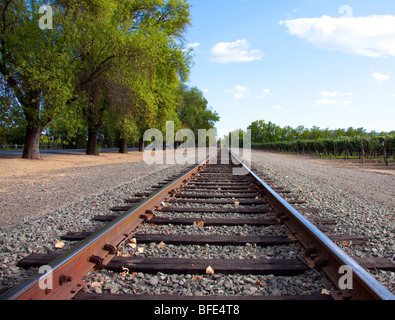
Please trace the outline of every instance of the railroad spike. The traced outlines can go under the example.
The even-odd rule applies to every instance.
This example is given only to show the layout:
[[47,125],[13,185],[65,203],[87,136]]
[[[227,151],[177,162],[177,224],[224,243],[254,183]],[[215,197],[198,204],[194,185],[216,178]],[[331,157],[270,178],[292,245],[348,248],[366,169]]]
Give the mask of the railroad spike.
[[141,214],[140,217],[144,222],[145,223],[151,220],[154,216],[154,214]]
[[59,276],[59,284],[62,285],[68,282],[70,282],[74,279],[72,277],[68,275],[63,274]]
[[329,261],[326,259],[317,259],[315,262],[315,269],[320,270],[324,267],[329,265]]
[[94,255],[92,255],[89,260],[89,262],[93,263],[95,264],[94,269],[100,269],[103,265],[103,259],[101,257]]
[[305,253],[307,257],[312,257],[312,258],[317,256],[317,249],[314,247],[310,247],[306,249]]
[[117,250],[113,245],[109,244],[105,244],[103,248],[103,250],[110,252],[108,253],[111,254],[115,254]]

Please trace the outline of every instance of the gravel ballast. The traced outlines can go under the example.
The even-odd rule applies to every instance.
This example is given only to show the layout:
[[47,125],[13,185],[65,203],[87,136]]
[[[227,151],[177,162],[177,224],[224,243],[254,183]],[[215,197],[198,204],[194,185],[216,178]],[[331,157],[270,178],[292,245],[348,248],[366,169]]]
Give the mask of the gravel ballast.
[[[66,169],[76,173],[74,178],[57,181],[45,190],[55,198],[62,197],[67,198],[70,193],[78,193],[81,199],[60,208],[58,203],[49,203],[46,210],[50,212],[41,217],[32,218],[38,214],[15,217],[13,224],[9,223],[9,217],[0,216],[4,222],[0,230],[0,288],[14,285],[30,274],[15,266],[16,262],[32,253],[66,251],[72,244],[65,241],[66,245],[62,250],[55,249],[56,242],[67,232],[92,231],[100,229],[104,224],[90,221],[95,215],[107,215],[112,206],[124,205],[124,199],[186,169],[186,165],[164,166],[149,166],[142,162],[129,164],[108,165],[78,169]],[[330,232],[334,234],[355,234],[367,238],[367,246],[347,246],[343,248],[352,256],[392,258],[395,253],[394,233],[395,227],[394,197],[395,183],[393,176],[389,176],[343,169],[313,163],[309,161],[253,151],[253,165],[261,175],[268,175],[286,188],[296,193],[302,190],[301,197],[306,199],[306,207],[316,207],[322,210],[317,214],[304,214],[308,218],[335,219],[338,223]],[[91,272],[86,278],[88,284],[85,290],[90,292],[142,294],[201,295],[259,295],[266,294],[277,295],[320,294],[322,289],[330,290],[333,286],[322,273],[311,270],[295,278],[273,276],[211,275],[181,275],[130,273],[126,272],[121,276],[110,271]],[[283,258],[297,259],[304,254],[295,243],[282,247],[259,248],[251,244],[238,247],[207,246],[203,250],[197,246],[180,246],[166,245],[160,248],[157,244],[137,245],[135,249],[126,245],[120,249],[123,254],[139,255],[149,257],[197,257],[208,259],[241,258],[245,259],[268,258],[278,255]],[[263,231],[272,234],[283,234],[284,230],[278,227],[246,228],[230,227],[225,231],[231,234],[258,234]],[[391,291],[395,292],[395,273],[378,271],[372,274]],[[145,224],[137,231],[151,233],[184,232],[176,226],[157,227],[153,229]],[[39,206],[38,195],[28,189],[24,191],[26,210]],[[191,234],[212,234],[222,227],[206,227],[190,226]],[[7,206],[12,206],[12,198],[7,198]],[[197,218],[201,218],[200,214],[190,214]],[[213,214],[209,217],[219,217],[223,215]],[[162,216],[174,214],[161,212]],[[231,214],[236,219],[238,214]]]
[[[321,209],[318,214],[304,214],[305,217],[312,221],[317,218],[324,219],[333,219],[338,223],[327,231],[332,234],[342,234],[357,235],[366,238],[366,244],[361,246],[345,244],[339,244],[344,251],[352,257],[379,258],[386,258],[395,262],[395,177],[391,175],[369,172],[317,163],[302,157],[274,154],[258,151],[252,151],[252,165],[261,176],[267,175],[271,179],[276,180],[278,184],[296,193],[300,193],[300,199],[306,199],[306,204],[298,207],[312,207]],[[395,294],[395,273],[391,272],[378,270],[369,272],[390,291]]]
[[[10,210],[7,216],[1,214],[0,241],[0,288],[14,286],[30,273],[16,267],[16,263],[21,259],[33,253],[65,252],[72,244],[65,242],[65,246],[61,249],[56,249],[55,246],[61,236],[69,232],[97,231],[105,225],[91,220],[94,216],[111,214],[110,208],[115,206],[124,205],[124,200],[174,175],[178,175],[187,168],[187,165],[148,165],[143,162],[67,169],[51,172],[51,176],[57,177],[61,174],[63,178],[54,179],[48,186],[48,192],[57,199],[62,198],[59,202],[46,199],[52,206],[52,211],[47,207],[43,210],[40,201],[36,199],[36,188],[25,188],[22,194],[25,200],[21,201],[19,195],[13,200],[21,205],[12,204],[15,211]],[[70,194],[78,193],[78,198],[83,199],[70,204]],[[13,193],[3,200],[7,203],[12,203],[12,197],[17,193]],[[7,205],[3,210],[9,210]]]

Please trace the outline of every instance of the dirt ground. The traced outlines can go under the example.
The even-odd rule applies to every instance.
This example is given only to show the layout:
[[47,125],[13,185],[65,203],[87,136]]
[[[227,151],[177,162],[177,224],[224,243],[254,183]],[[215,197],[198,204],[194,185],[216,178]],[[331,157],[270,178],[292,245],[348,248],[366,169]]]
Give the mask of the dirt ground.
[[[48,172],[67,168],[82,167],[86,167],[98,165],[136,162],[143,161],[143,153],[136,151],[129,151],[129,154],[120,154],[116,152],[103,153],[99,156],[90,156],[83,154],[42,154],[42,161],[20,159],[20,156],[0,158],[0,177],[15,177]],[[310,156],[295,155],[276,153],[277,156],[299,159],[341,168],[347,168],[355,170],[373,172],[395,176],[395,164],[391,163],[388,168],[384,163],[373,160],[366,160],[365,165],[359,160],[351,159],[347,161],[340,159],[324,159],[314,158]]]
[[365,164],[362,164],[362,160],[356,159],[349,159],[346,161],[343,159],[332,159],[314,158],[310,156],[294,155],[288,154],[274,153],[278,156],[299,159],[304,159],[311,162],[327,165],[339,168],[346,168],[361,171],[373,172],[383,174],[395,176],[395,164],[391,163],[389,167],[386,166],[384,162],[373,160],[365,160]]
[[88,156],[79,152],[71,153],[41,153],[42,160],[27,160],[21,159],[21,154],[4,154],[0,156],[0,230],[10,227],[22,222],[40,217],[81,201],[88,197],[102,194],[107,191],[146,177],[168,167],[167,165],[149,165],[144,162],[144,154],[137,151],[129,151],[128,155],[115,152],[104,152],[97,156]]
[[132,151],[127,154],[111,153],[103,153],[99,156],[90,156],[82,154],[41,154],[42,158],[42,161],[21,159],[20,156],[0,159],[0,177],[13,177],[35,174],[68,168],[81,167],[86,167],[98,165],[123,163],[138,162],[143,160],[143,153],[136,151]]

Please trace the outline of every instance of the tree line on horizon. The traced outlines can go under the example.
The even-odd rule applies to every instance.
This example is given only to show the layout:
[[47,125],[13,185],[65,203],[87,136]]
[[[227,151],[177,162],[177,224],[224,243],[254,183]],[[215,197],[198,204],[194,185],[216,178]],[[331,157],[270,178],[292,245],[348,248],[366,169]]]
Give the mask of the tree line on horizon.
[[387,132],[381,132],[373,131],[369,132],[365,129],[363,127],[357,128],[350,127],[346,129],[342,128],[336,129],[322,128],[315,126],[311,128],[306,128],[305,126],[301,125],[296,128],[289,126],[282,127],[271,122],[266,123],[264,120],[259,120],[253,122],[247,129],[251,130],[251,139],[252,143],[263,143],[278,142],[302,140],[305,141],[309,140],[346,138],[363,137],[371,137],[391,135],[395,135],[395,131]]
[[187,84],[192,63],[192,50],[187,48],[184,37],[185,32],[190,23],[190,4],[185,0],[103,0],[99,1],[81,0],[53,0],[50,5],[53,13],[53,28],[43,29],[38,25],[42,15],[39,10],[47,1],[7,0],[0,3],[0,99],[0,144],[24,144],[23,159],[40,159],[39,147],[40,143],[58,142],[65,147],[86,147],[86,155],[98,155],[98,146],[119,146],[121,152],[127,152],[127,146],[139,144],[141,150],[144,146],[143,135],[146,130],[154,128],[165,132],[167,120],[175,122],[175,131],[186,128],[196,131],[201,128],[211,129],[219,119],[218,114],[210,108],[201,91],[195,87],[189,88]]
[[[343,156],[347,157],[356,156],[363,158],[367,157],[375,158],[382,157],[385,159],[395,155],[395,131],[387,132],[379,132],[373,131],[369,132],[363,128],[356,128],[350,127],[346,129],[322,129],[316,126],[309,128],[302,126],[295,128],[288,126],[282,127],[271,122],[267,122],[263,120],[259,120],[254,122],[246,129],[251,131],[251,145],[253,149],[304,154],[314,154],[324,156],[338,157]],[[241,129],[229,133],[225,140],[230,142],[229,138],[232,134],[238,137],[240,147],[244,146],[244,135],[247,133]]]

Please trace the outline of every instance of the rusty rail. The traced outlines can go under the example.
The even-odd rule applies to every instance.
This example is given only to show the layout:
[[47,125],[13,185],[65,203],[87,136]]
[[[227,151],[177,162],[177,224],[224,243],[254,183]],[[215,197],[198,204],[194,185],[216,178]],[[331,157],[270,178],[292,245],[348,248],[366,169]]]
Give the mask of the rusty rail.
[[[163,187],[157,192],[123,214],[114,220],[101,230],[89,236],[77,244],[73,249],[48,263],[49,272],[42,274],[38,273],[2,295],[0,299],[15,300],[33,299],[38,300],[71,299],[84,287],[83,277],[93,268],[97,269],[107,265],[115,257],[118,245],[129,237],[136,228],[153,217],[153,212],[162,209],[164,201],[173,196],[192,178],[198,174],[219,152],[217,152],[184,175]],[[270,205],[276,213],[278,218],[288,226],[292,233],[306,249],[307,263],[315,269],[322,269],[338,288],[337,294],[332,292],[334,299],[373,300],[395,300],[395,296],[391,293],[345,253],[331,240],[319,230],[281,197],[261,179],[238,157],[230,151],[231,156],[245,168],[248,175],[265,195]],[[348,266],[352,271],[353,276],[352,289],[343,289],[339,284],[340,276],[339,269],[343,266]],[[47,286],[50,280],[52,287]]]
[[[181,177],[167,185],[146,200],[129,210],[100,230],[79,243],[69,251],[54,260],[47,265],[46,269],[50,271],[43,274],[37,273],[19,285],[11,289],[1,296],[0,299],[9,300],[63,300],[70,299],[78,293],[82,288],[84,284],[82,278],[93,268],[99,268],[115,258],[117,246],[131,234],[133,230],[141,224],[149,219],[152,212],[161,207],[162,202],[171,194],[176,192],[189,178],[193,176],[213,158],[217,155],[218,151]],[[52,286],[47,286],[49,280]]]
[[[231,155],[241,164],[262,188],[272,206],[276,208],[279,215],[284,215],[283,219],[285,223],[306,249],[309,255],[308,262],[311,266],[317,269],[322,269],[338,288],[339,292],[339,296],[333,298],[360,300],[395,300],[395,296],[380,283],[315,226],[281,197],[261,179],[238,157],[230,150]],[[339,286],[339,280],[343,275],[339,271],[342,266],[348,266],[352,271],[353,280],[352,283],[352,289],[344,289]]]

